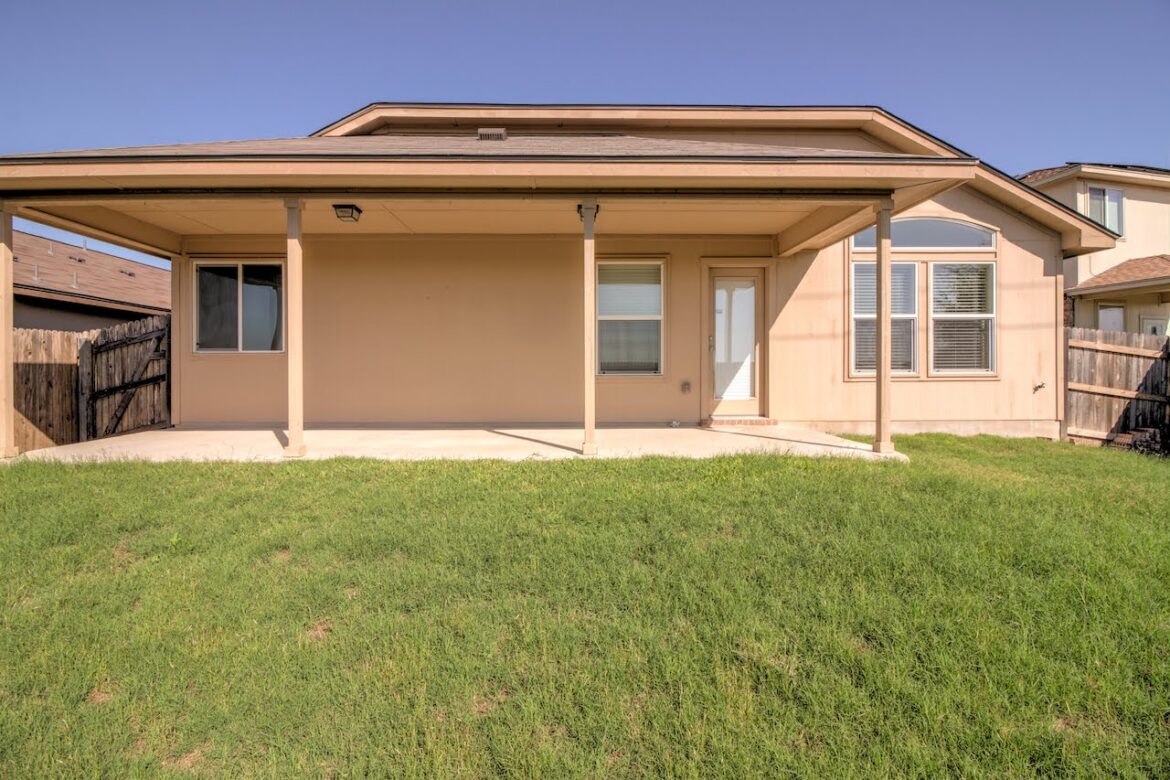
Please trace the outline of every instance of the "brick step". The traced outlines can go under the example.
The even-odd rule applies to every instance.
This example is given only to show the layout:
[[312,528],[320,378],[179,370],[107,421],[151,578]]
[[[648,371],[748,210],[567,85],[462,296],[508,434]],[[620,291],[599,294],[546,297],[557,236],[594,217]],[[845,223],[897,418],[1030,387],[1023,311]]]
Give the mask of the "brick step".
[[777,421],[773,419],[753,416],[723,416],[719,417],[709,418],[700,423],[701,427],[737,426],[750,425],[776,425]]

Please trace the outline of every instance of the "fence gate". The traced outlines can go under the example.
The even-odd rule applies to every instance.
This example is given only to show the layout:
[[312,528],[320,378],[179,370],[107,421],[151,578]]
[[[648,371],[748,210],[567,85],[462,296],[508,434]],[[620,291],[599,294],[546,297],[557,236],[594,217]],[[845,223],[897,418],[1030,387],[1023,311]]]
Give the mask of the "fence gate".
[[1149,429],[1164,429],[1170,422],[1170,387],[1168,383],[1168,342],[1167,337],[1079,328],[1066,328],[1068,351],[1066,374],[1067,390],[1066,416],[1068,436],[1074,439],[1107,442],[1129,433]]
[[98,331],[95,337],[81,342],[78,360],[78,412],[80,440],[84,441],[142,429],[168,426],[170,419],[170,316],[161,315],[121,324]]

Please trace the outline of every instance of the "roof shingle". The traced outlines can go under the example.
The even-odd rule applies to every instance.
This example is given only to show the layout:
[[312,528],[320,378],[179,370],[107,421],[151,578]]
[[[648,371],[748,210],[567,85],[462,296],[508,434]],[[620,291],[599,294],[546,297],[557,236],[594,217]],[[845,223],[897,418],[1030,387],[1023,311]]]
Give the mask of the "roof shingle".
[[1092,277],[1069,291],[1074,293],[1089,292],[1095,289],[1131,284],[1135,285],[1163,280],[1170,282],[1170,255],[1162,254],[1146,257],[1130,259]]
[[31,162],[43,160],[93,160],[158,158],[189,159],[260,157],[281,159],[294,158],[371,158],[394,159],[478,158],[600,158],[686,159],[804,159],[810,158],[916,160],[920,156],[897,153],[849,149],[801,147],[764,143],[752,143],[652,137],[612,133],[585,133],[509,134],[507,141],[480,140],[473,131],[460,134],[391,134],[358,136],[316,137],[184,144],[10,155],[0,158],[9,163]]
[[79,303],[100,307],[169,310],[171,305],[170,273],[166,270],[85,248],[18,231],[14,233],[14,285],[16,294],[37,297],[70,298]]

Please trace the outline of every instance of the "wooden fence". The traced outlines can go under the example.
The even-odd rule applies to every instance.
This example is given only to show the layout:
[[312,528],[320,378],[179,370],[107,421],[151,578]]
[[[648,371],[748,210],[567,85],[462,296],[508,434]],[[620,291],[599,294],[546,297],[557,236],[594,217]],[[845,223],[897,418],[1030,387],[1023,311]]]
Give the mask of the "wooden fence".
[[1168,345],[1166,337],[1078,328],[1066,328],[1068,351],[1066,371],[1067,392],[1066,415],[1068,436],[1076,440],[1104,443],[1131,432],[1147,429],[1164,429],[1170,422],[1170,388],[1168,382]]
[[17,413],[15,429],[17,450],[21,452],[79,441],[77,394],[79,344],[83,339],[96,337],[97,331],[77,332],[25,329],[15,329],[14,334],[14,401]]
[[164,315],[92,331],[76,332],[24,329],[14,329],[16,432],[16,448],[21,452],[169,424],[169,317]]

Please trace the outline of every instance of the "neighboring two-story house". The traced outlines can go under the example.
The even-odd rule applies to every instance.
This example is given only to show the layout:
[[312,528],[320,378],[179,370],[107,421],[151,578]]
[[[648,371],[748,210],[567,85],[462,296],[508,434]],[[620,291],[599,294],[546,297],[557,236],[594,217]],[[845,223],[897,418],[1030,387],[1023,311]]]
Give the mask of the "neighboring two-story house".
[[1115,248],[1105,249],[1066,259],[1064,270],[1067,296],[1066,323],[1080,327],[1165,335],[1170,311],[1170,170],[1147,166],[1073,162],[1057,167],[1036,170],[1019,177],[1023,182],[1100,223],[1119,235]]

